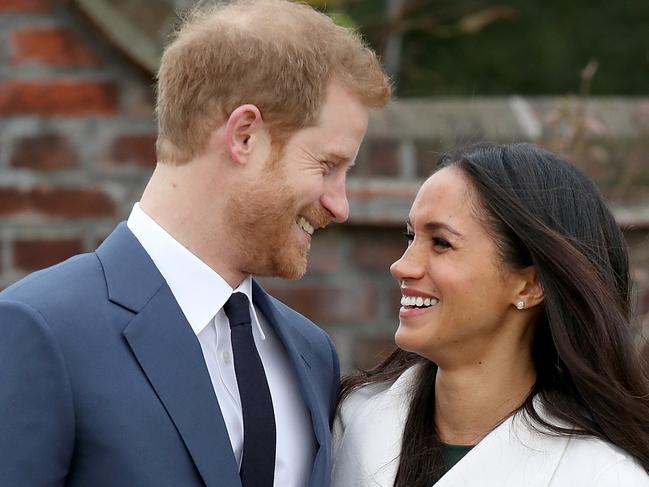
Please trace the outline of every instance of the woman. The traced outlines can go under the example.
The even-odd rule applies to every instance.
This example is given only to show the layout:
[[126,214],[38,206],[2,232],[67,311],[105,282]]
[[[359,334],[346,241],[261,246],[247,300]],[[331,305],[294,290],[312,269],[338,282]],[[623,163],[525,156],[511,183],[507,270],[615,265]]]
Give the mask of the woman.
[[649,487],[649,379],[641,367],[629,319],[630,288],[627,253],[623,236],[593,183],[569,164],[550,153],[527,144],[505,145],[479,144],[446,155],[418,193],[411,210],[406,235],[409,244],[403,256],[390,267],[401,286],[402,298],[395,341],[400,349],[375,368],[344,380],[342,401],[334,427],[334,486],[430,487],[475,486]]

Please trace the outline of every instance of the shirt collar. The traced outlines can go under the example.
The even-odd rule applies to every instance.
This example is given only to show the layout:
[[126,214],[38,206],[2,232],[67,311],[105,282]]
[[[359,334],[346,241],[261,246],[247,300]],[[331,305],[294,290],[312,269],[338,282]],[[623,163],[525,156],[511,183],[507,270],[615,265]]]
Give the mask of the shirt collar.
[[252,299],[252,278],[249,274],[241,283],[237,288],[231,291],[227,296],[221,307],[222,308],[229,297],[235,292],[240,292],[245,294],[248,298],[251,315],[253,326],[257,326],[261,338],[265,341],[265,336],[261,322],[258,318]]
[[261,338],[266,339],[252,302],[252,278],[248,275],[234,291],[221,276],[176,240],[148,215],[144,212],[139,203],[135,203],[127,222],[128,227],[151,258],[171,290],[177,302],[195,334],[198,335],[211,321],[222,308],[233,292],[242,292],[247,296],[250,304],[252,321],[258,327]]

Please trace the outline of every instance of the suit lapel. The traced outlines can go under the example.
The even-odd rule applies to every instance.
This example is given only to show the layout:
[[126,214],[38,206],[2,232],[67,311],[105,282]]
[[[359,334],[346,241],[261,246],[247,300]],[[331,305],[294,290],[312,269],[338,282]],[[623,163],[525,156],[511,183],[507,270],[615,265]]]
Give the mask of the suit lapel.
[[123,334],[137,360],[178,431],[205,484],[209,487],[224,486],[241,486],[237,464],[233,454],[228,434],[203,357],[199,342],[176,302],[170,290],[144,250],[123,223],[96,252],[104,268],[111,301],[137,313],[124,329]]
[[297,377],[300,389],[311,416],[314,433],[319,446],[329,445],[329,433],[328,418],[314,388],[314,381],[311,376],[311,367],[313,360],[310,342],[303,336],[301,332],[290,324],[288,318],[274,305],[266,292],[253,280],[253,302],[260,309],[279,337],[285,348]]
[[225,485],[230,486],[240,485],[237,465],[232,450],[227,430],[204,361],[200,345],[190,326],[185,320],[168,287],[164,286],[149,302],[145,308],[132,320],[124,331],[124,335],[142,368],[175,425],[207,486]]

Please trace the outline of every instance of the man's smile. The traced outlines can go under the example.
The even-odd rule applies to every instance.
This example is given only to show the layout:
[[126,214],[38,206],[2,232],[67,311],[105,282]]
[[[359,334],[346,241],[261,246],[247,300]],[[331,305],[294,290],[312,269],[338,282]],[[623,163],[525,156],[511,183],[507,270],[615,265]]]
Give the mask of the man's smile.
[[298,216],[296,223],[301,229],[309,235],[312,236],[315,230],[314,226],[310,223],[302,216]]

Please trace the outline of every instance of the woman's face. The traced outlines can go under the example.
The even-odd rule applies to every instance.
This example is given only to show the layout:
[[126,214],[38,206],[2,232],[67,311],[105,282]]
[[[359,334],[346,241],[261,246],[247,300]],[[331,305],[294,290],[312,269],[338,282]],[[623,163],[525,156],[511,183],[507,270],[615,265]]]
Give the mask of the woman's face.
[[470,363],[477,364],[502,347],[527,346],[532,334],[524,332],[528,324],[516,306],[518,293],[523,287],[524,277],[521,273],[510,270],[499,258],[497,245],[475,210],[480,207],[472,186],[460,170],[450,167],[441,170],[429,178],[420,189],[411,209],[407,229],[409,244],[403,256],[391,266],[391,273],[400,283],[402,291],[402,306],[399,313],[399,325],[395,338],[397,345],[402,349],[414,352],[435,362],[441,367]]

